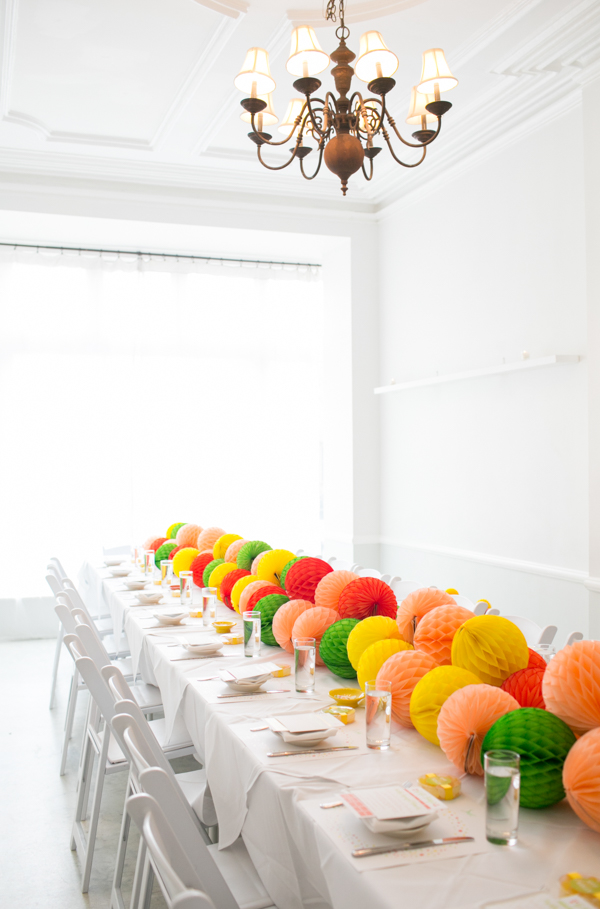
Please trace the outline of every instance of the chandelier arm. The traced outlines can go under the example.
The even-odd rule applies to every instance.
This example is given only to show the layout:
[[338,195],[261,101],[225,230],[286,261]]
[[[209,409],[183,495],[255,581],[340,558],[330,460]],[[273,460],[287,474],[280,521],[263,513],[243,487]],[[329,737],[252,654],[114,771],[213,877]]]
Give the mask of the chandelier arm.
[[368,176],[364,164],[364,160],[361,166],[364,177],[368,181],[372,180],[374,168],[373,164],[373,160],[374,159],[370,158],[370,171]]
[[408,164],[399,159],[396,155],[393,149],[388,132],[385,128],[382,128],[382,133],[392,156],[395,161],[402,166],[408,168],[413,168],[419,166],[425,158],[426,152],[426,147],[422,146],[422,154],[420,159],[416,162],[412,164]]
[[261,153],[261,146],[257,146],[257,151],[258,159],[263,166],[267,169],[272,171],[276,171],[284,169],[288,167],[296,157],[296,153],[299,147],[297,143],[293,150],[292,154],[290,158],[285,164],[278,166],[272,166],[267,164],[263,159]]
[[[299,123],[297,122],[304,116],[304,110],[306,106],[306,102],[305,102],[301,112],[294,123],[294,124],[290,133],[284,140],[277,142],[264,139],[263,144],[273,147],[284,145],[292,139],[294,134],[298,128]],[[251,123],[253,132],[259,134],[259,131],[256,127],[254,120],[255,114],[251,113]]]
[[424,143],[412,143],[404,139],[396,127],[395,121],[388,112],[386,112],[388,121],[390,124],[396,135],[404,145],[413,148],[422,148],[432,143],[440,133],[442,124],[442,118],[438,116],[438,123],[437,128],[433,136]]
[[320,143],[319,150],[319,157],[317,166],[315,171],[312,176],[305,175],[303,164],[303,160],[304,159],[300,158],[300,167],[302,175],[305,179],[310,180],[314,179],[316,177],[320,170],[322,162],[324,150],[324,145]]
[[[315,119],[310,97],[307,97],[307,102],[306,102],[308,110],[307,116],[310,116],[313,132],[317,132],[322,139],[326,134],[317,124]],[[325,101],[317,98],[315,101],[322,105],[323,112],[325,108]]]

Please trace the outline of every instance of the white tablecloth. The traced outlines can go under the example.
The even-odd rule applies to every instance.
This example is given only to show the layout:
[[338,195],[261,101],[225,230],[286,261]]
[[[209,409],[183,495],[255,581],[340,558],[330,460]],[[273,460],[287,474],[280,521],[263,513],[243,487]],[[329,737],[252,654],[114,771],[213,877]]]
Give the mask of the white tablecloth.
[[[241,834],[269,894],[279,909],[301,909],[305,905],[350,909],[398,909],[480,909],[486,903],[545,888],[554,890],[561,874],[578,869],[587,874],[600,874],[600,837],[582,824],[565,802],[542,811],[521,810],[519,840],[517,847],[492,847],[484,854],[359,873],[316,820],[302,808],[302,801],[317,798],[332,800],[342,787],[373,784],[403,783],[431,771],[456,773],[439,750],[413,731],[396,730],[390,752],[373,752],[364,747],[364,710],[357,710],[357,721],[339,734],[341,740],[359,744],[360,750],[310,758],[266,758],[267,751],[285,749],[284,742],[269,731],[251,732],[267,715],[309,711],[331,703],[327,691],[347,684],[322,667],[317,670],[316,696],[310,700],[293,692],[293,676],[268,682],[270,688],[291,689],[289,693],[238,701],[219,701],[216,694],[227,690],[222,683],[197,681],[215,674],[221,668],[244,662],[241,645],[223,648],[224,657],[193,661],[174,659],[185,653],[179,646],[167,647],[164,635],[150,634],[149,610],[128,607],[124,595],[111,592],[114,582],[93,580],[98,571],[88,564],[82,572],[93,589],[103,586],[107,604],[113,598],[120,600],[129,646],[145,681],[159,685],[169,727],[180,710],[195,746],[204,764],[219,820],[220,848],[227,847]],[[476,801],[484,798],[481,779],[463,778],[463,790]],[[291,657],[280,650],[264,646],[261,658],[291,661]],[[238,617],[222,605],[219,617]]]

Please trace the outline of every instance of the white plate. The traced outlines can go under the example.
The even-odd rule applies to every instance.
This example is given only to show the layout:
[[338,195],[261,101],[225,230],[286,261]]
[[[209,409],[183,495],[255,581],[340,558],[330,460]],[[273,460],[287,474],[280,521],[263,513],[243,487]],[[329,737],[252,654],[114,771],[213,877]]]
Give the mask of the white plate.
[[109,569],[111,575],[116,578],[125,577],[130,574],[132,569],[125,567],[124,568],[118,567],[114,567]]
[[437,811],[430,814],[407,818],[399,818],[382,820],[372,817],[363,817],[362,819],[369,830],[373,833],[392,835],[400,835],[411,832],[420,831],[427,827],[438,815]]
[[133,590],[143,590],[147,582],[142,579],[130,578],[126,578],[123,582],[128,589]]
[[105,558],[105,565],[108,567],[115,567],[120,565],[124,563],[126,559],[122,557],[116,558]]
[[287,744],[294,744],[311,745],[320,743],[326,739],[336,735],[337,728],[301,733],[294,733],[286,731],[275,730]]
[[153,616],[160,624],[167,625],[179,625],[184,619],[188,617],[188,613],[166,614],[155,612],[154,611]]
[[207,655],[219,652],[222,648],[222,643],[217,641],[202,643],[191,643],[186,640],[182,640],[181,642],[183,646],[188,652],[199,655]]
[[229,679],[226,677],[222,676],[222,680],[233,690],[239,692],[251,692],[258,691],[268,679],[272,677],[270,673],[249,679]]
[[139,593],[136,597],[140,604],[148,606],[157,605],[162,599],[162,593],[147,593]]

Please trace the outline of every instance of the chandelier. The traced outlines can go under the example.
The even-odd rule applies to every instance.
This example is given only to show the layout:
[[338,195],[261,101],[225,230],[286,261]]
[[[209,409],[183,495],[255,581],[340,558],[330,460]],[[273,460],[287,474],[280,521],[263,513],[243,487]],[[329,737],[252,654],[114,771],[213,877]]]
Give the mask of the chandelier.
[[[373,142],[382,136],[394,161],[407,168],[417,167],[424,161],[428,146],[439,136],[443,116],[453,105],[440,97],[441,93],[454,88],[459,82],[451,73],[441,47],[424,51],[420,83],[413,86],[407,124],[420,126],[412,135],[413,143],[401,135],[387,106],[387,96],[396,84],[392,77],[400,65],[397,56],[388,48],[379,32],[370,30],[360,37],[359,55],[354,68],[350,64],[357,56],[345,45],[350,33],[344,22],[344,0],[329,0],[325,19],[340,22],[335,34],[339,41],[338,47],[330,56],[322,50],[311,26],[299,26],[293,30],[287,71],[299,77],[292,85],[302,97],[292,98],[279,129],[287,138],[275,142],[265,128],[278,122],[271,103],[271,94],[276,86],[270,72],[268,51],[257,47],[250,48],[235,81],[236,87],[247,95],[241,102],[244,112],[240,117],[253,128],[248,135],[257,147],[258,161],[269,170],[283,170],[297,158],[303,178],[313,180],[319,172],[322,162],[340,179],[342,192],[346,196],[349,178],[360,169],[368,182],[373,178],[373,161],[382,149]],[[278,166],[268,164],[263,158],[263,148],[286,145],[290,141],[294,142],[289,160]],[[388,126],[400,142],[411,148],[421,149],[421,156],[413,164],[400,160],[393,147]],[[324,99],[313,96],[322,85],[315,76],[326,69],[332,60],[335,65],[332,70],[337,96],[327,90]],[[318,163],[310,175],[305,170],[305,159],[314,149],[303,141],[309,136],[317,143]],[[366,84],[373,97],[364,98],[359,90],[348,96],[353,75]]]

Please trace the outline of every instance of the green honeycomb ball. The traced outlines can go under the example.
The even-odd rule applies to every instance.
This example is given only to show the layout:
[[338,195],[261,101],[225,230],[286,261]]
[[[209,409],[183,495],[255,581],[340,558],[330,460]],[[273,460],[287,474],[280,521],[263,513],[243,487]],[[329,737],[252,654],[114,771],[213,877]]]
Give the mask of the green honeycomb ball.
[[206,588],[209,584],[210,576],[213,570],[219,565],[224,563],[225,559],[215,559],[209,563],[204,570],[203,575],[203,583]]
[[280,607],[289,601],[289,597],[284,594],[269,594],[258,601],[253,610],[261,613],[261,641],[270,646],[279,646],[272,632],[272,625],[275,614]]
[[338,621],[327,628],[321,640],[319,651],[321,659],[330,671],[343,678],[357,678],[357,672],[352,666],[348,657],[347,648],[347,643],[350,632],[358,623],[358,619],[345,618]]
[[520,806],[527,808],[541,808],[550,806],[566,797],[562,779],[563,766],[568,753],[576,740],[574,733],[561,719],[545,710],[538,708],[522,708],[510,712],[496,721],[485,736],[481,749],[482,764],[486,752],[493,750],[509,750],[520,754],[521,781],[520,788]]
[[176,537],[178,530],[185,525],[186,522],[182,522],[184,523],[179,523],[172,526],[170,533],[170,539],[174,540]]
[[169,554],[173,549],[177,548],[177,543],[173,540],[169,540],[158,548],[155,553],[155,563],[156,567],[160,568],[160,561],[168,559]]
[[251,570],[252,563],[256,557],[262,552],[268,551],[272,549],[270,545],[261,541],[247,541],[240,549],[237,555],[237,565],[238,569]]

